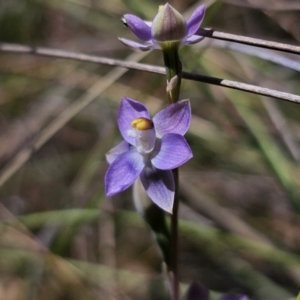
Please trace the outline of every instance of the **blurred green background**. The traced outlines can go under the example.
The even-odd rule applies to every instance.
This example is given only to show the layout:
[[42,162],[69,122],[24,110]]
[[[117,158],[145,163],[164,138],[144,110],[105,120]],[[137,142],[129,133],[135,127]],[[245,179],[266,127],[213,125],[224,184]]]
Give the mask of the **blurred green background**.
[[[116,124],[116,114],[121,97],[126,96],[142,101],[153,114],[165,104],[165,80],[164,76],[135,71],[121,71],[112,67],[74,61],[0,52],[0,300],[26,299],[168,299],[161,274],[161,260],[149,229],[134,211],[130,190],[109,199],[104,197],[103,180],[106,169],[105,153],[121,140]],[[299,130],[300,108],[296,104],[218,87],[184,80],[182,84],[181,99],[189,98],[192,104],[193,120],[187,136],[195,157],[181,169],[180,246],[179,259],[180,279],[183,291],[192,280],[198,280],[217,293],[234,292],[246,293],[253,299],[283,300],[295,297],[300,287],[300,173]],[[132,13],[148,20],[152,20],[162,2],[137,0],[2,0],[0,4],[0,41],[61,49],[120,59],[129,59],[155,65],[162,65],[162,55],[157,51],[144,54],[132,53],[117,40],[118,36],[133,38],[132,33],[119,21],[123,14]],[[299,56],[214,40],[206,38],[202,43],[180,50],[184,71],[240,81],[300,95],[299,75],[300,67]],[[226,32],[296,45],[300,43],[300,2],[296,0],[254,0],[194,1],[174,0],[169,2],[188,18],[197,6],[206,3],[207,11],[203,26]],[[61,118],[71,113],[75,106],[88,100],[92,102],[65,125],[60,125]],[[50,126],[56,127],[54,137],[47,138]],[[18,159],[30,158],[24,166],[18,167]]]

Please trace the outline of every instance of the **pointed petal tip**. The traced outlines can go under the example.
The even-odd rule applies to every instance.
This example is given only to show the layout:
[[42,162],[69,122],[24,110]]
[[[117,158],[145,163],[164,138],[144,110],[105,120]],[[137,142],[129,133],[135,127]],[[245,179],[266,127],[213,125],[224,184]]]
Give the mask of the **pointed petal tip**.
[[134,15],[130,14],[125,14],[123,17],[123,24],[129,28],[138,38],[145,42],[151,40],[151,27],[149,27],[147,23],[146,23],[140,18]]
[[106,197],[110,197],[114,195],[114,193],[106,191],[105,193]]
[[170,213],[168,214],[173,215],[173,203],[171,207],[165,207],[157,205],[159,206],[159,207],[167,213]]
[[121,187],[117,187],[117,188],[114,186],[105,181],[105,196],[107,197],[111,197],[117,195],[119,193],[123,192],[125,189]]
[[177,102],[178,103],[182,103],[188,105],[190,105],[190,99],[184,99]]
[[205,38],[204,36],[196,35],[191,35],[193,36],[189,36],[185,41],[183,44],[186,45],[195,44],[201,41]]
[[172,213],[174,200],[175,191],[175,187],[174,178],[171,170],[159,170],[153,167],[148,165],[142,172],[140,176],[141,181],[150,199],[159,207],[168,213]]
[[165,210],[166,212],[172,215],[173,215],[173,207],[170,208]]
[[168,1],[163,7],[167,9],[171,9],[177,11]]
[[205,14],[206,7],[205,5],[201,5],[195,10],[187,22],[188,34],[189,37],[196,33],[200,26],[203,21]]
[[157,136],[160,137],[167,133],[177,133],[183,136],[187,131],[190,125],[191,119],[191,107],[189,99],[184,99],[168,106],[159,112],[154,116],[153,121],[155,125]]
[[[130,112],[133,113],[134,113],[135,110],[136,113],[140,113],[142,114],[138,117],[145,117],[149,118],[150,116],[150,115],[145,105],[142,103],[138,101],[128,97],[124,96],[123,96],[121,100],[120,109],[123,104],[127,104],[125,102],[130,105],[134,111]],[[135,116],[134,118],[136,118]],[[144,115],[145,114],[147,115]]]
[[143,52],[151,50],[155,48],[156,47],[152,44],[146,45],[130,40],[124,38],[118,37],[119,41],[123,43],[126,46],[135,51],[141,51]]
[[106,197],[110,197],[114,195],[115,194],[114,192],[110,190],[110,185],[109,185],[107,180],[107,176],[105,176],[105,185],[104,183],[105,187],[105,195]]

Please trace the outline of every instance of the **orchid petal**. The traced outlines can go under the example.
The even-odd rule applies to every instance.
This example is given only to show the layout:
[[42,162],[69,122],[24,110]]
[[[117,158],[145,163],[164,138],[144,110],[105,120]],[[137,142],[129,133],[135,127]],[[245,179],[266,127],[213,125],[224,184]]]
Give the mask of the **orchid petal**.
[[122,142],[118,144],[118,145],[111,149],[106,153],[106,159],[109,164],[113,163],[114,160],[121,154],[125,152],[129,151],[130,146],[126,141],[122,141]]
[[153,121],[155,127],[156,133],[159,138],[163,136],[164,134],[169,133],[176,133],[182,135],[186,133],[190,125],[191,117],[191,108],[189,100],[182,100],[168,106],[164,109],[159,112],[154,116]]
[[154,46],[152,44],[148,45],[146,45],[139,43],[123,38],[118,38],[122,43],[130,48],[135,51],[141,51],[143,52],[151,50]]
[[127,14],[123,16],[125,17],[124,18],[126,22],[126,23],[133,33],[140,39],[145,42],[151,40],[151,27],[148,26],[143,20],[136,16],[131,14]]
[[228,294],[226,295],[225,295],[219,298],[219,300],[249,300],[247,296],[240,294]]
[[143,104],[139,102],[129,98],[123,97],[121,101],[121,102],[118,114],[118,123],[119,129],[123,137],[126,141],[132,145],[136,145],[136,138],[134,134],[131,134],[134,130],[131,125],[131,122],[136,119],[142,117],[150,119],[150,117],[149,113],[147,109]]
[[175,187],[174,178],[171,170],[159,170],[148,164],[144,169],[140,175],[141,181],[148,195],[154,203],[164,210],[168,212],[172,213],[175,191]]
[[156,168],[164,170],[168,170],[176,168],[183,164],[193,156],[190,148],[184,137],[178,134],[168,133],[163,136],[160,144],[156,154],[151,160],[152,163]]
[[201,5],[194,11],[192,15],[187,22],[188,34],[188,36],[190,36],[196,33],[200,26],[204,18],[206,6],[205,5]]
[[185,40],[184,44],[193,44],[197,43],[201,41],[206,37],[202,36],[196,35],[191,35],[193,36],[188,37],[186,41]]
[[105,188],[107,196],[112,196],[127,189],[138,177],[143,169],[145,165],[143,156],[139,152],[134,149],[123,153],[117,157],[109,167],[106,173],[105,178]]

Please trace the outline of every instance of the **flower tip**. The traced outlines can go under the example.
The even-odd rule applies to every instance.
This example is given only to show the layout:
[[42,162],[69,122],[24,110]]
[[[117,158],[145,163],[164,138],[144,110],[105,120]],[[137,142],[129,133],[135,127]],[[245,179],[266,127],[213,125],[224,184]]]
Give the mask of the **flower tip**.
[[138,102],[134,100],[126,97],[124,95],[121,100],[121,102],[120,107],[123,103],[124,105],[127,101],[127,103],[133,105]]
[[168,3],[167,3],[161,8],[160,8],[156,16],[153,21],[152,26],[152,36],[158,43],[171,42],[175,44],[186,38],[187,30],[186,22],[181,14]]
[[168,209],[166,209],[166,212],[170,213],[172,216],[173,212],[173,207],[172,207]]
[[126,46],[135,51],[147,51],[152,49],[154,47],[151,45],[146,45],[135,42],[124,38],[118,37],[119,41],[125,45]]
[[202,6],[197,7],[187,22],[188,34],[188,39],[193,39],[190,41],[186,41],[187,44],[191,43],[195,43],[201,40],[201,39],[198,40],[192,35],[196,34],[202,23],[205,15],[206,6],[204,5],[200,5]]
[[190,99],[182,99],[184,100],[180,100],[179,102],[186,105],[190,105]]
[[110,197],[115,195],[116,194],[112,189],[111,187],[113,187],[109,184],[108,179],[109,178],[105,178],[105,193],[106,197]]
[[106,191],[105,193],[106,197],[110,197],[114,196],[123,191],[124,190],[115,190],[117,191],[113,190],[111,191]]
[[165,206],[161,206],[157,205],[166,212],[172,215],[173,213],[173,204],[172,202],[172,206],[169,207]]
[[110,197],[114,195],[114,193],[112,192],[107,184],[105,184],[105,193],[106,197]]
[[121,21],[125,27],[129,27],[128,26],[126,18],[126,15],[124,15],[121,19]]

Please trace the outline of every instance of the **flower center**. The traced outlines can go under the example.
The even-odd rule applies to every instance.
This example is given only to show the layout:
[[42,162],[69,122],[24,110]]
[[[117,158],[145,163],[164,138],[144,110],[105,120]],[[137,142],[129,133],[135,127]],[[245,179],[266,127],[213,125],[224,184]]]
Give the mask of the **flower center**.
[[150,120],[146,118],[142,117],[134,119],[131,123],[131,127],[135,128],[136,129],[141,131],[154,128],[153,122]]
[[146,154],[151,152],[155,146],[156,136],[153,122],[149,119],[141,117],[134,119],[131,123],[131,127],[134,128],[134,134],[136,143],[136,147],[138,151],[142,154]]

